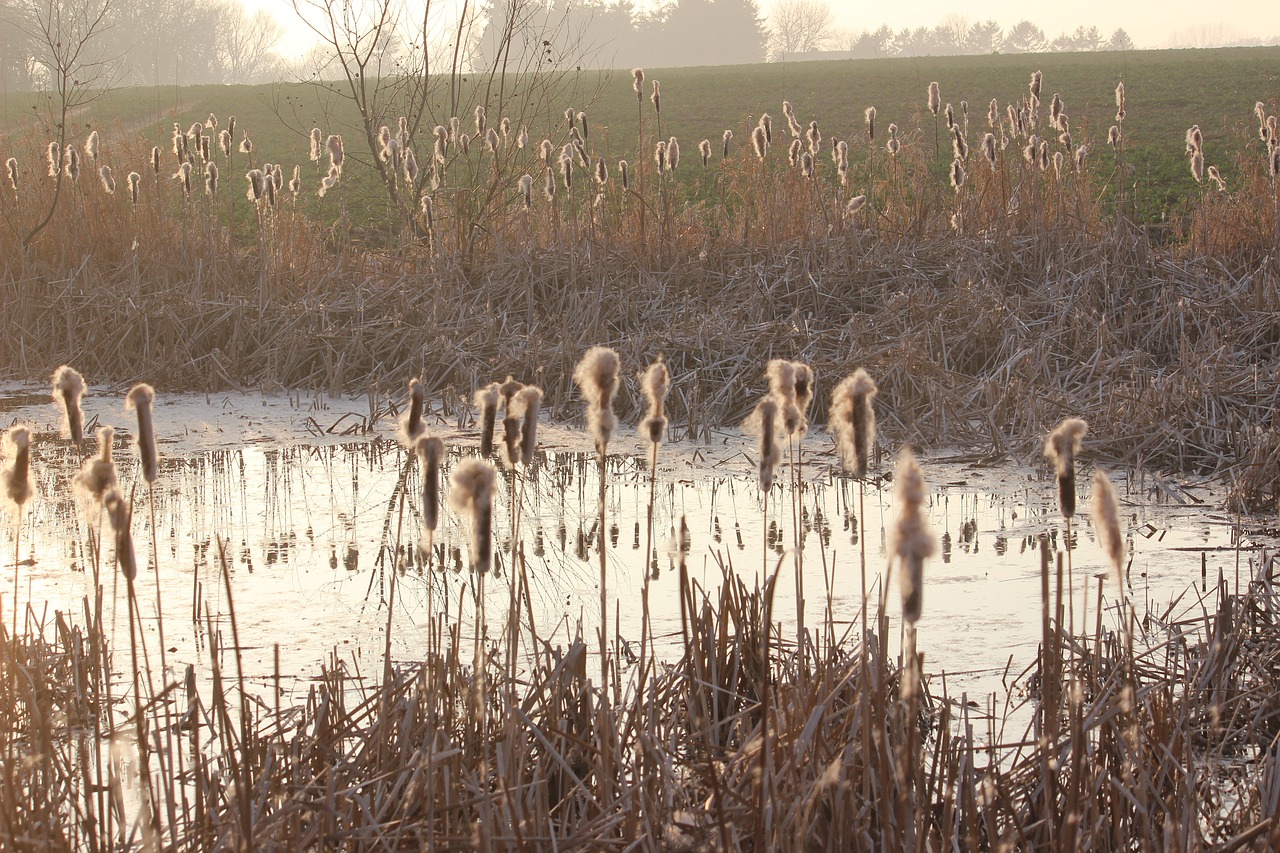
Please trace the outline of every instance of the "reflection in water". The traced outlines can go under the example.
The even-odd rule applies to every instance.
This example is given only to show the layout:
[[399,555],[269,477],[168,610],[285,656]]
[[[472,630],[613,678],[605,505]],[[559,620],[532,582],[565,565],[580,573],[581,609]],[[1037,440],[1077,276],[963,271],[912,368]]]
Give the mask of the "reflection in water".
[[[223,626],[231,605],[219,576],[226,561],[247,672],[259,680],[273,672],[277,644],[285,677],[306,678],[332,653],[355,662],[384,648],[393,570],[400,579],[391,624],[392,657],[409,660],[420,654],[433,613],[472,623],[480,603],[466,560],[468,527],[445,512],[430,553],[419,554],[421,476],[417,463],[389,441],[220,450],[164,461],[155,500],[155,528],[170,667],[179,674],[188,663],[205,672],[202,631]],[[644,566],[649,485],[645,459],[619,455],[606,461],[608,588],[622,639],[639,641],[643,576],[650,575],[652,617],[659,654],[677,654],[681,646],[674,545],[682,517],[691,530],[690,574],[703,589],[718,588],[723,566],[752,583],[777,569],[791,573],[797,517],[804,556],[807,624],[818,624],[828,611],[844,627],[858,620],[861,593],[860,544],[868,542],[866,588],[874,595],[885,569],[885,533],[895,514],[890,491],[866,486],[864,541],[858,517],[859,483],[831,474],[805,482],[794,515],[790,493],[779,484],[770,498],[768,519],[750,465],[693,480],[660,476],[654,509],[655,548]],[[961,486],[935,488],[928,515],[940,539],[940,559],[927,565],[920,639],[931,670],[955,673],[948,682],[975,691],[996,683],[1010,655],[1029,662],[1040,634],[1038,536],[1047,533],[1055,550],[1062,541],[1050,483],[1040,492],[980,493]],[[490,636],[500,636],[514,548],[525,556],[539,632],[553,646],[594,631],[599,617],[597,507],[600,467],[594,453],[543,452],[521,477],[503,471],[495,500],[495,565],[484,592]],[[65,445],[46,452],[37,467],[41,496],[20,539],[32,561],[20,569],[22,600],[80,614],[93,582],[86,568],[90,530],[61,484],[80,461]],[[1228,522],[1202,510],[1170,528],[1168,514],[1137,505],[1129,519],[1134,593],[1150,601],[1170,600],[1194,581],[1233,564],[1232,553],[1203,549],[1234,545]],[[1072,528],[1076,611],[1097,608],[1082,583],[1104,564],[1085,515]],[[136,512],[136,538],[149,572],[155,570],[149,512]],[[797,612],[792,583],[777,584],[775,618],[792,623]],[[149,639],[157,630],[153,583],[140,584]],[[121,443],[122,483],[132,483],[131,454]],[[443,481],[466,452],[454,447],[445,458]],[[103,576],[106,601],[119,600],[113,578]],[[962,482],[952,471],[938,482]]]

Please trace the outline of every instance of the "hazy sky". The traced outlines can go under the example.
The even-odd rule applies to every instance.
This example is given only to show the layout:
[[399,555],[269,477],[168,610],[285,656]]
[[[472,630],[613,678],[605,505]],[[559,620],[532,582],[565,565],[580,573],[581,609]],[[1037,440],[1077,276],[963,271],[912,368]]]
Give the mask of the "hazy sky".
[[[1096,26],[1107,38],[1116,28],[1124,28],[1138,47],[1196,46],[1250,38],[1270,39],[1280,35],[1280,5],[1268,0],[1159,0],[1082,0],[1033,6],[1012,0],[989,0],[958,11],[956,4],[942,0],[912,0],[890,4],[860,0],[828,0],[839,27],[854,30],[875,29],[885,23],[896,31],[905,27],[935,26],[951,15],[961,14],[972,21],[993,19],[1006,28],[1025,18],[1043,29],[1050,38],[1080,26]],[[266,8],[285,26],[286,36],[280,47],[284,54],[299,54],[313,42],[308,30],[298,24],[288,0],[243,0],[249,8]],[[447,15],[452,7],[461,6],[461,0],[434,0],[434,7]],[[765,15],[776,0],[758,0]],[[646,6],[646,0],[637,0],[637,6]]]

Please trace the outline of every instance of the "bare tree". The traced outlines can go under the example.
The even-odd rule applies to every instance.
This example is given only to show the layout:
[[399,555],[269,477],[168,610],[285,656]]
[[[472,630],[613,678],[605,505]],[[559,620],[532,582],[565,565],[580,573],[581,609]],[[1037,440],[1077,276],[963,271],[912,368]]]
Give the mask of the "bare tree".
[[770,38],[770,56],[775,59],[791,55],[823,49],[836,35],[833,14],[827,0],[782,0],[774,6],[769,18]]
[[[57,144],[57,157],[61,158],[68,145],[68,119],[72,114],[98,97],[114,83],[117,65],[114,58],[102,54],[97,43],[106,28],[110,9],[110,0],[47,0],[32,9],[30,36],[37,47],[34,62],[45,88],[42,118]],[[54,191],[49,197],[47,210],[21,241],[26,250],[54,217],[63,192],[66,169],[60,167],[61,159],[55,159],[50,170],[54,179]]]
[[229,83],[250,83],[277,76],[282,68],[282,62],[275,50],[283,35],[283,28],[270,13],[262,9],[251,15],[237,2],[227,2],[222,6],[218,30],[218,38],[225,81]]

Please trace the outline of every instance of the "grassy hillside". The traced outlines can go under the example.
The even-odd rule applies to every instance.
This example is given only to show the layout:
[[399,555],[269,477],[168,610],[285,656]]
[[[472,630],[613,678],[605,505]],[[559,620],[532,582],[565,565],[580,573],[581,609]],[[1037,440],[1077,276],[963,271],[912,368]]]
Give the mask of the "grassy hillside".
[[[1025,96],[1030,72],[1042,69],[1045,109],[1055,91],[1062,94],[1076,144],[1085,143],[1104,167],[1115,160],[1104,141],[1114,118],[1115,83],[1124,80],[1127,92],[1126,153],[1134,168],[1136,213],[1145,221],[1160,221],[1177,213],[1182,199],[1197,192],[1183,156],[1183,136],[1188,126],[1199,123],[1205,135],[1206,163],[1218,165],[1230,186],[1239,173],[1235,159],[1257,135],[1252,106],[1262,100],[1273,111],[1280,93],[1280,47],[1204,50],[829,61],[751,66],[648,69],[648,79],[662,81],[662,134],[680,137],[686,163],[695,160],[697,140],[710,137],[718,155],[721,133],[732,128],[735,148],[749,143],[749,129],[761,112],[770,112],[782,127],[780,102],[790,100],[802,125],[816,118],[825,136],[849,139],[856,153],[863,139],[863,112],[868,105],[878,108],[879,144],[890,121],[901,126],[907,146],[917,144],[932,152],[934,121],[925,108],[927,83],[939,81],[943,103],[970,103],[970,145],[975,146],[986,128],[987,103],[995,97],[1003,114],[1005,104]],[[306,133],[313,125],[347,137],[348,154],[360,161],[355,113],[341,94],[309,83],[261,86],[178,86],[110,91],[75,117],[78,131],[100,128],[107,143],[140,134],[167,151],[172,121],[186,127],[210,114],[237,117],[238,132],[247,131],[255,143],[254,161],[291,165],[307,159]],[[588,111],[594,152],[615,160],[636,157],[637,110],[628,72],[569,72],[544,101],[507,104],[513,115],[524,114],[535,142],[544,135],[563,141],[563,110],[568,107]],[[6,156],[23,130],[49,138],[37,125],[36,98],[28,93],[0,97],[0,154]],[[384,196],[355,170],[344,179],[342,198],[354,217],[378,220]],[[441,96],[432,102],[432,123],[446,124],[452,109]],[[457,110],[469,127],[471,105],[484,100],[470,90]],[[650,140],[655,130],[647,80],[643,117]],[[331,207],[307,192],[305,207],[320,216]],[[429,127],[417,136],[420,161],[429,154]],[[940,175],[951,158],[945,149],[933,164]],[[392,103],[381,120],[394,126],[398,111]],[[490,96],[490,122],[496,123],[501,114]],[[1256,141],[1249,156],[1262,156]]]

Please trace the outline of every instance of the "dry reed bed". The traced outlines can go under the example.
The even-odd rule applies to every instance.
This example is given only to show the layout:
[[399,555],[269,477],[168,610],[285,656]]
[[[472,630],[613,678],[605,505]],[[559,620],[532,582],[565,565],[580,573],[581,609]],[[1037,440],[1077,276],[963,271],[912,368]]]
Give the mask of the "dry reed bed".
[[[501,644],[487,646],[479,679],[458,626],[438,617],[421,662],[395,667],[377,687],[339,665],[324,670],[303,706],[280,710],[238,700],[229,655],[215,643],[209,654],[227,664],[189,718],[210,729],[217,748],[191,751],[168,785],[155,776],[162,850],[443,849],[791,849],[1273,849],[1280,836],[1274,816],[1280,803],[1279,594],[1274,559],[1263,557],[1246,589],[1233,594],[1224,580],[1202,597],[1200,615],[1176,622],[1166,613],[1148,613],[1138,623],[1137,652],[1130,652],[1110,613],[1073,636],[1055,621],[1025,682],[1035,721],[1026,733],[1005,730],[1006,711],[979,708],[934,681],[900,700],[905,661],[883,651],[884,618],[864,636],[808,635],[803,656],[768,615],[769,592],[730,578],[716,594],[684,581],[686,653],[666,666],[615,668],[612,692],[601,696],[588,641],[552,648],[535,642],[527,670],[517,676]],[[4,746],[30,758],[7,764],[1,782],[0,833],[14,850],[114,849],[107,811],[123,826],[127,779],[92,777],[90,755],[111,700],[91,653],[95,635],[61,621],[13,640],[2,625]],[[192,729],[161,728],[180,694],[144,706],[156,741],[185,742]],[[1053,571],[1046,540],[1042,545],[1046,590]],[[1045,606],[1062,615],[1061,589]],[[775,632],[767,660],[762,625]],[[127,847],[145,844],[141,822]],[[760,752],[766,713],[769,749]]]

